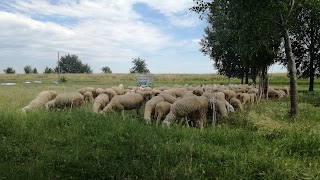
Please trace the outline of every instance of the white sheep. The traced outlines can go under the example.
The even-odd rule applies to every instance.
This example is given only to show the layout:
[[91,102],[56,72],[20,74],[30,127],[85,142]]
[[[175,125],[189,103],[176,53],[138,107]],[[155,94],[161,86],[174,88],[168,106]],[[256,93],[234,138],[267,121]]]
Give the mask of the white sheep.
[[166,101],[161,101],[156,104],[155,111],[154,115],[156,119],[156,125],[158,125],[163,117],[165,117],[170,111],[171,105],[172,104]]
[[66,93],[58,94],[55,99],[45,104],[46,110],[54,108],[58,109],[62,109],[69,108],[78,107],[82,106],[82,105],[84,101],[84,97],[81,93],[77,92],[73,92],[69,93]]
[[145,107],[144,115],[144,119],[146,122],[147,123],[151,123],[151,120],[152,116],[154,113],[155,108],[157,103],[165,100],[164,99],[164,98],[160,96],[156,96],[150,99],[150,100],[146,102]]
[[92,87],[85,87],[78,90],[78,92],[82,94],[83,96],[85,92],[86,93],[88,91],[90,91],[93,95],[94,99],[97,95],[96,90],[96,88]]
[[164,98],[164,100],[172,104],[173,103],[175,102],[177,98],[173,96],[170,94],[163,92],[160,93],[156,96],[162,96],[160,97]]
[[209,105],[209,101],[206,97],[202,96],[191,96],[179,99],[172,104],[170,110],[169,114],[167,115],[165,119],[162,123],[168,126],[173,123],[174,120],[178,118],[183,118],[189,115],[194,116],[196,117],[196,121],[201,129],[205,127],[206,121],[206,114],[208,110]]
[[33,109],[37,108],[42,107],[48,102],[55,98],[57,95],[56,91],[55,91],[49,90],[51,91],[43,91],[38,94],[35,99],[32,100],[28,105],[21,109],[21,111],[25,113],[31,111]]
[[100,94],[95,98],[93,105],[93,112],[98,113],[99,113],[100,110],[104,110],[103,109],[109,102],[109,96],[106,94],[102,94],[104,93]]
[[111,88],[106,88],[105,90],[105,94],[107,94],[108,95],[110,100],[118,94]]
[[143,99],[142,95],[138,93],[127,93],[123,95],[118,95],[112,98],[109,103],[100,113],[104,113],[117,112],[125,110],[129,110],[136,109],[137,114],[141,113],[140,112],[140,108],[144,102]]
[[90,104],[94,102],[94,98],[92,92],[90,91],[88,91],[83,94],[84,98],[84,102],[86,103],[90,103]]

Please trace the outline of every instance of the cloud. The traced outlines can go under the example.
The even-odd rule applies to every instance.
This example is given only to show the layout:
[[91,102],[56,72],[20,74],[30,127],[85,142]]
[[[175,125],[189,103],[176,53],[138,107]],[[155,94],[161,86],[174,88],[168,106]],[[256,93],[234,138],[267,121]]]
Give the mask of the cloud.
[[[5,66],[12,66],[15,64],[27,65],[33,63],[43,69],[47,66],[55,66],[58,50],[62,55],[68,53],[77,54],[84,63],[88,63],[93,68],[94,72],[100,72],[101,67],[107,65],[111,64],[120,72],[128,72],[133,57],[144,56],[182,52],[195,51],[199,49],[193,39],[201,37],[183,37],[181,31],[186,27],[197,27],[197,22],[194,16],[190,14],[189,9],[194,1],[190,0],[173,1],[145,0],[112,0],[114,1],[96,0],[87,1],[81,0],[61,0],[52,2],[48,0],[16,0],[18,1],[4,2],[0,2],[0,42],[1,40],[0,48],[3,53],[0,61]],[[137,3],[144,3],[162,15],[167,20],[162,24],[156,24],[146,21],[145,17],[138,12],[134,11],[133,6]],[[126,68],[120,71],[121,67]],[[23,69],[19,67],[21,73]]]

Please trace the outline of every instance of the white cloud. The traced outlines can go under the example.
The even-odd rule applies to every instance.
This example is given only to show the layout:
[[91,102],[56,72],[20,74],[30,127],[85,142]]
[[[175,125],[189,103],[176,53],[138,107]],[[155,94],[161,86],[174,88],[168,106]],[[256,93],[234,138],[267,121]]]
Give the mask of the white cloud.
[[[76,54],[93,68],[94,72],[101,72],[100,67],[110,64],[120,64],[123,68],[127,63],[127,66],[131,66],[132,57],[166,53],[162,51],[181,52],[199,49],[193,41],[194,37],[187,39],[176,38],[174,34],[166,32],[166,28],[162,28],[168,25],[170,30],[176,26],[189,27],[197,24],[193,17],[188,10],[192,5],[192,0],[171,1],[147,0],[115,0],[111,1],[99,0],[93,0],[89,1],[81,0],[77,1],[73,0],[60,0],[58,4],[50,4],[50,0],[19,0],[14,2],[0,2],[6,7],[7,11],[0,10],[0,48],[3,53],[0,61],[5,66],[12,66],[15,64],[27,65],[33,63],[42,67],[43,70],[45,66],[55,66],[57,51],[68,52]],[[171,24],[166,24],[156,25],[143,21],[143,17],[133,10],[133,5],[139,2],[146,3],[147,5],[163,14]],[[127,67],[121,72],[128,72],[129,68]],[[22,73],[22,68],[16,71]],[[113,67],[120,70],[122,68]]]

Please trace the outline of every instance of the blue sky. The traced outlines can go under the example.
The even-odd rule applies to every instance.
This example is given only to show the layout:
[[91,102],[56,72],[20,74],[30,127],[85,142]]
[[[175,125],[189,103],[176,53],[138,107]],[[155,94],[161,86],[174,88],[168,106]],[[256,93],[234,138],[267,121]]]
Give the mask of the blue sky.
[[[203,30],[206,25],[206,21],[200,21],[197,14],[188,10],[194,4],[193,0],[89,0],[7,0],[0,2],[0,65],[1,71],[7,67],[13,67],[17,73],[24,73],[22,68],[28,64],[42,73],[46,66],[52,68],[57,65],[58,54],[63,55],[68,54],[76,54],[83,63],[89,64],[94,73],[101,73],[101,68],[108,65],[114,73],[129,73],[132,59],[139,57],[145,60],[151,73],[215,73],[210,59],[199,51],[200,47],[198,43],[203,35]],[[270,72],[285,72],[286,70],[277,65],[270,68]]]

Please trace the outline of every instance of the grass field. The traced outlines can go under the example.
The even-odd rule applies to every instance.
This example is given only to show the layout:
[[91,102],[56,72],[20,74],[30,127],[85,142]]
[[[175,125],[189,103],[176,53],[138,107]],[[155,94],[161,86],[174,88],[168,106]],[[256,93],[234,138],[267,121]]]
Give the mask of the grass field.
[[[299,80],[299,105],[300,115],[295,120],[288,118],[289,103],[288,99],[262,101],[258,104],[247,108],[243,113],[238,112],[231,114],[227,122],[214,128],[208,127],[203,130],[176,125],[169,128],[147,125],[133,112],[126,112],[124,116],[120,114],[97,115],[93,113],[90,106],[85,106],[77,109],[58,111],[46,111],[42,109],[26,114],[19,113],[19,109],[23,107],[41,91],[46,90],[55,90],[59,92],[71,92],[88,85],[105,88],[122,83],[125,87],[136,84],[136,75],[120,74],[66,75],[67,83],[53,84],[52,81],[57,79],[57,75],[40,75],[0,75],[0,82],[17,82],[16,86],[0,86],[0,179],[320,179],[320,94],[319,79],[316,80],[315,92],[307,92],[308,80]],[[154,75],[154,86],[168,86],[190,84],[194,85],[219,83],[226,84],[228,80],[221,76],[206,74],[201,75],[175,74]],[[273,74],[269,85],[289,85],[289,81],[285,74]],[[33,84],[34,80],[41,80],[43,84]],[[232,83],[239,83],[240,80],[232,79]],[[32,84],[23,84],[22,81],[30,81]]]

